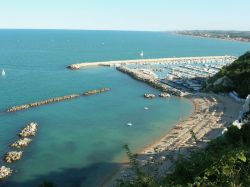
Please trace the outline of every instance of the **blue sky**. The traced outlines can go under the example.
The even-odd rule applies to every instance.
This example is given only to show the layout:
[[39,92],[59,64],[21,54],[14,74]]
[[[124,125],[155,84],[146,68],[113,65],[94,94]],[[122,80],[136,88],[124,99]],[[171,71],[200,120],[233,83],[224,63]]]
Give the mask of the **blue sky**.
[[237,30],[250,30],[250,0],[0,0],[0,28],[31,28],[72,29],[111,30],[149,30],[154,31],[200,29]]

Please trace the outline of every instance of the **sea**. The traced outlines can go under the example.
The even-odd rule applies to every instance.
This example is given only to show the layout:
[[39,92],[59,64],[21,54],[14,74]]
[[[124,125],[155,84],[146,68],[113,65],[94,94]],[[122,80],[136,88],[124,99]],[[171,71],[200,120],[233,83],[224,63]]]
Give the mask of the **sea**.
[[[0,182],[0,186],[7,187],[35,187],[46,181],[52,182],[61,187],[86,187],[99,186],[116,171],[127,158],[123,146],[127,143],[134,153],[139,152],[144,148],[164,136],[175,124],[191,115],[194,109],[192,104],[189,100],[172,96],[166,99],[161,98],[149,99],[142,98],[145,93],[160,94],[157,90],[122,73],[111,67],[100,67],[84,69],[73,71],[66,68],[70,64],[85,62],[136,59],[141,58],[140,53],[144,52],[144,58],[199,56],[232,55],[238,56],[250,49],[250,43],[184,36],[168,32],[97,31],[71,30],[21,30],[1,29],[0,34],[0,71],[5,70],[6,76],[0,76],[0,154],[1,158],[9,151],[15,150],[9,145],[18,139],[18,134],[23,127],[31,122],[39,123],[37,135],[32,138],[32,142],[27,148],[23,149],[23,155],[22,159],[12,164],[7,164],[1,159],[0,164],[13,169],[13,175],[6,180]],[[6,109],[16,105],[24,104],[70,94],[81,94],[86,91],[104,87],[112,88],[110,92],[56,103],[13,113],[6,113]],[[133,126],[127,126],[129,122]],[[143,108],[148,106],[149,110]]]

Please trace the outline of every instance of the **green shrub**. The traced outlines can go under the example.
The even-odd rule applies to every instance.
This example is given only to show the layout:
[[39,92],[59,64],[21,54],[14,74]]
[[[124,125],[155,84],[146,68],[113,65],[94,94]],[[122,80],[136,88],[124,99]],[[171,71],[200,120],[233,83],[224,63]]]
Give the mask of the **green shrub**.
[[235,145],[239,144],[241,141],[241,130],[238,129],[238,127],[232,125],[232,126],[229,127],[227,132],[226,132],[225,136],[227,140],[230,144]]

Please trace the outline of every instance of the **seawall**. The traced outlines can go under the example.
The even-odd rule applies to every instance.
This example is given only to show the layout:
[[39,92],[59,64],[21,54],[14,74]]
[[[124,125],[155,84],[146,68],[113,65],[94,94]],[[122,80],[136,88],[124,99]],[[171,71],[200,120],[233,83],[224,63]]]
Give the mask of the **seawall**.
[[69,69],[76,70],[83,68],[93,67],[102,66],[117,66],[131,64],[147,64],[156,63],[154,64],[161,63],[171,63],[169,64],[178,63],[199,63],[212,62],[210,63],[217,62],[228,61],[232,61],[232,62],[238,58],[234,56],[204,56],[202,57],[189,57],[163,58],[145,59],[125,60],[112,61],[92,62],[88,62],[73,64],[68,66]]

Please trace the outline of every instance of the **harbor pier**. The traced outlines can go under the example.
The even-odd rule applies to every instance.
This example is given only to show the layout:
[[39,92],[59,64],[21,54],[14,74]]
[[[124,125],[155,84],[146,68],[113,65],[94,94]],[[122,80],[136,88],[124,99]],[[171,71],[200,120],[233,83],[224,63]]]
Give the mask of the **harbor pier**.
[[117,66],[133,64],[143,64],[141,65],[150,64],[168,64],[183,63],[187,64],[192,63],[200,63],[227,62],[232,62],[238,58],[234,56],[230,56],[224,55],[226,56],[211,56],[191,57],[185,57],[167,58],[163,58],[145,59],[125,60],[110,61],[94,62],[86,62],[75,64],[69,65],[68,68],[72,70],[77,70],[83,68],[95,67],[102,66],[116,67]]

